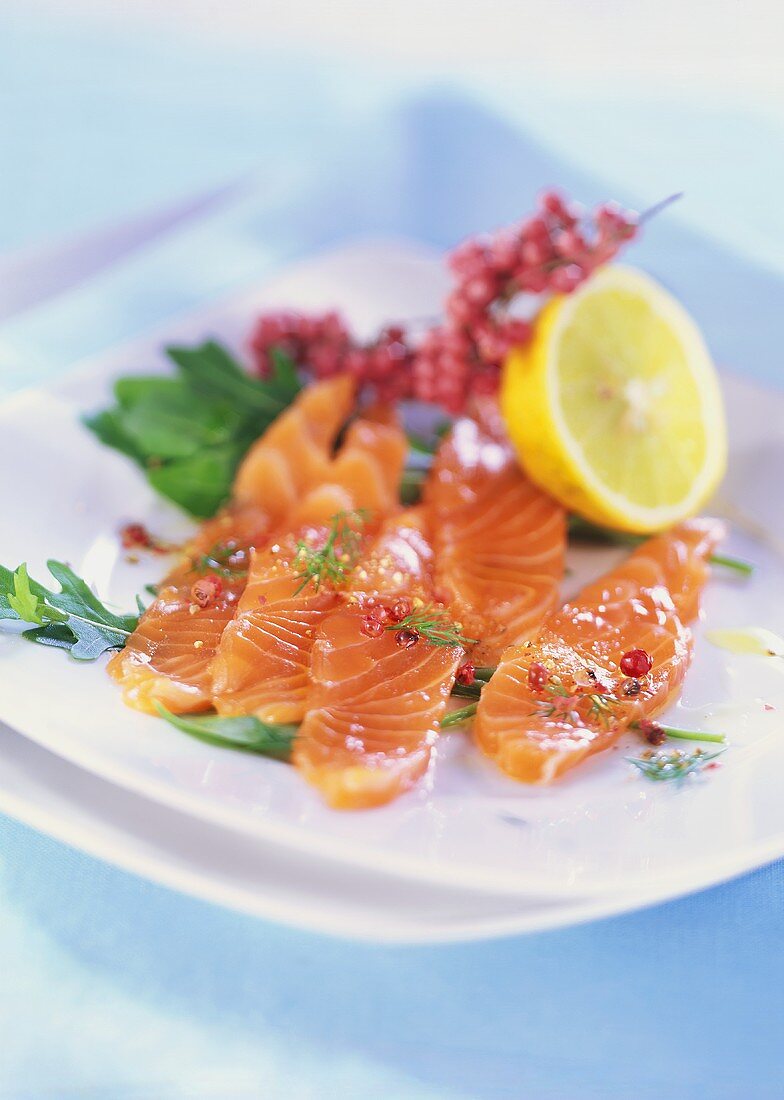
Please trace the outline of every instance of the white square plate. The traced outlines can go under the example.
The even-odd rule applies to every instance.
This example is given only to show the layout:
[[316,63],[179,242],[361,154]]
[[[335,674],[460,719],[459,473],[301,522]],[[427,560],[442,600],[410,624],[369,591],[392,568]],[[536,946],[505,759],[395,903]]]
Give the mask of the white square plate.
[[[674,723],[728,732],[731,743],[720,769],[678,786],[646,782],[623,760],[630,742],[593,759],[551,789],[528,789],[499,774],[459,731],[443,738],[429,785],[380,810],[356,814],[335,814],[285,765],[200,744],[163,723],[125,708],[101,663],[78,665],[62,653],[31,645],[4,631],[0,636],[0,719],[64,758],[162,804],[256,837],[360,866],[444,884],[543,897],[659,893],[706,885],[784,854],[784,729],[784,662],[730,655],[710,647],[701,636],[703,626],[763,625],[780,632],[784,627],[784,570],[780,473],[784,451],[784,396],[726,379],[731,429],[731,469],[717,510],[737,518],[726,551],[755,560],[757,570],[749,582],[717,573],[707,592],[703,624],[697,624],[696,655]],[[366,243],[316,258],[254,292],[187,318],[153,336],[100,358],[51,388],[17,395],[0,409],[1,562],[12,567],[26,559],[33,575],[45,581],[45,558],[67,560],[111,603],[130,609],[134,593],[158,578],[165,565],[154,558],[132,567],[124,562],[116,534],[124,521],[140,520],[162,537],[177,537],[189,525],[175,509],[155,497],[137,469],[119,454],[103,449],[80,424],[80,415],[105,405],[116,376],[164,368],[159,345],[215,337],[237,347],[258,310],[269,305],[339,306],[363,329],[393,318],[419,317],[435,312],[443,291],[441,270],[429,256],[413,246]],[[594,549],[571,554],[571,586],[611,565],[620,552]]]
[[312,855],[199,820],[122,789],[65,760],[0,724],[0,811],[60,841],[114,865],[182,893],[247,914],[305,930],[370,943],[425,944],[464,942],[550,929],[638,909],[649,902],[639,893],[594,898],[548,899],[474,891],[395,876]]

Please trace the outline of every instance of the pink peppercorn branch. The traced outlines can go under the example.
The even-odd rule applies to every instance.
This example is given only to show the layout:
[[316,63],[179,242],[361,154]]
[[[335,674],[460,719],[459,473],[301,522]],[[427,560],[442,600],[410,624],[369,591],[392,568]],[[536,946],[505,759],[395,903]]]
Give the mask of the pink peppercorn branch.
[[372,342],[359,343],[336,311],[314,317],[288,310],[260,316],[249,341],[257,371],[263,376],[270,371],[272,349],[280,348],[320,380],[345,372],[355,377],[360,388],[387,402],[411,398],[439,405],[453,415],[462,412],[473,396],[496,393],[504,360],[511,348],[526,344],[533,333],[530,323],[513,313],[513,303],[521,296],[573,292],[600,266],[612,260],[623,245],[635,237],[641,222],[663,205],[639,217],[612,204],[601,205],[589,217],[552,190],[542,194],[536,213],[525,221],[486,236],[472,238],[458,246],[446,259],[455,283],[446,300],[442,322],[430,327],[416,341],[402,325],[389,325]]

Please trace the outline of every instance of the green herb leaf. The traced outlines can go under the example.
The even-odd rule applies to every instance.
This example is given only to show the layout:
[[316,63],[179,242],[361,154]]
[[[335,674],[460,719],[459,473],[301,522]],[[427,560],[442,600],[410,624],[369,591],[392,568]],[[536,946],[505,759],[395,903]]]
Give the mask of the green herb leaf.
[[[40,598],[46,595],[46,589],[28,576],[26,565],[21,565],[15,572],[0,565],[0,619],[8,619],[17,620],[21,618],[19,611],[10,603],[17,592],[18,578],[23,571],[26,578],[26,583],[33,595]],[[22,621],[37,621],[34,619]]]
[[181,716],[173,714],[157,702],[156,707],[161,717],[180,730],[213,745],[257,753],[284,761],[289,759],[298,727],[294,725],[265,723],[252,716],[226,717],[215,715]]
[[10,609],[15,612],[20,620],[43,626],[51,622],[64,622],[68,616],[63,612],[56,609],[47,607],[45,599],[40,595],[32,591],[31,584],[26,564],[21,564],[13,575],[13,592],[9,592],[7,599]]
[[194,348],[172,347],[167,352],[179,371],[175,377],[136,376],[120,379],[115,386],[116,406],[85,419],[84,423],[103,443],[137,461],[156,490],[198,518],[209,518],[229,497],[236,469],[249,447],[294,398],[300,389],[294,364],[279,350],[272,355],[272,375],[264,380],[250,377],[226,350],[212,340]]
[[145,452],[140,449],[124,426],[124,418],[122,409],[108,409],[91,416],[84,417],[82,422],[88,429],[94,433],[101,443],[126,455],[141,465],[144,465],[146,458]]
[[654,781],[662,781],[679,780],[692,773],[700,770],[707,764],[723,753],[725,749],[709,752],[702,749],[697,749],[689,753],[678,750],[664,750],[647,754],[640,758],[626,758],[628,762],[634,765],[645,777]]
[[52,623],[38,627],[24,631],[22,635],[26,640],[56,648],[61,648],[70,651],[74,644],[74,634],[66,623]]
[[273,346],[270,350],[270,359],[272,366],[271,376],[267,381],[267,387],[276,397],[287,405],[296,397],[301,387],[298,377],[296,364],[292,358],[281,349]]
[[301,582],[295,591],[296,595],[312,582],[317,592],[324,583],[337,587],[344,583],[357,561],[361,544],[361,534],[368,514],[363,509],[351,512],[341,512],[332,517],[330,530],[323,545],[313,545],[301,539],[297,544],[296,563],[299,569],[296,575]]
[[451,692],[451,696],[477,699],[481,697],[482,690],[485,685],[478,681],[470,685],[466,685],[455,682],[452,687]]
[[150,468],[147,472],[148,480],[155,490],[172,501],[197,518],[209,518],[228,500],[237,467],[246,449],[244,444],[227,444],[220,446],[206,448],[200,452]]
[[176,378],[170,376],[152,375],[134,375],[118,379],[114,385],[114,393],[118,403],[124,409],[132,408],[138,401],[152,396],[162,403],[167,403],[169,399],[177,397],[182,391],[181,382]]
[[138,623],[138,617],[133,615],[117,615],[106,608],[88,586],[66,564],[50,559],[47,564],[51,574],[60,585],[60,592],[53,592],[29,577],[25,564],[12,571],[0,566],[0,619],[15,619],[34,624],[34,629],[25,631],[23,636],[36,643],[68,649],[75,659],[92,660],[107,650],[121,648]]
[[444,610],[435,606],[426,605],[413,612],[398,622],[387,626],[386,629],[396,631],[407,630],[414,631],[428,644],[440,646],[460,646],[465,648],[477,640],[465,637]]
[[270,378],[262,381],[251,377],[223,347],[213,341],[208,341],[195,349],[170,345],[165,352],[178,366],[191,391],[201,395],[212,402],[224,402],[239,411],[251,409],[259,413],[267,413],[271,421],[296,396],[299,386],[293,366],[280,350],[273,359],[273,370]]
[[429,460],[436,454],[443,439],[452,427],[452,421],[444,420],[434,425],[427,436],[410,430],[406,434],[411,450],[421,456],[426,456]]
[[192,569],[199,574],[209,573],[213,572],[226,577],[239,577],[246,576],[248,571],[247,567],[249,552],[249,548],[238,546],[235,542],[219,543],[213,545],[207,553],[198,556],[192,560]]
[[230,443],[241,429],[245,418],[224,403],[213,403],[184,390],[170,395],[163,404],[154,393],[142,396],[124,413],[123,428],[141,452],[161,459],[178,458],[191,455],[204,448]]
[[409,431],[406,434],[411,450],[420,455],[425,456],[432,457],[435,453],[438,447],[438,440],[431,441],[415,432]]
[[649,735],[652,733],[674,739],[679,740],[724,744],[727,740],[725,734],[714,734],[672,726],[649,720],[642,719],[631,724],[631,728],[639,731],[652,743],[659,743],[658,738],[654,739]]
[[418,503],[421,498],[422,490],[426,477],[427,471],[423,469],[413,468],[406,468],[403,473],[400,484],[399,491],[400,498],[402,503],[408,505],[412,505]]
[[453,725],[461,724],[466,721],[474,717],[478,708],[478,703],[475,702],[460,709],[449,713],[440,722],[440,728],[448,728]]

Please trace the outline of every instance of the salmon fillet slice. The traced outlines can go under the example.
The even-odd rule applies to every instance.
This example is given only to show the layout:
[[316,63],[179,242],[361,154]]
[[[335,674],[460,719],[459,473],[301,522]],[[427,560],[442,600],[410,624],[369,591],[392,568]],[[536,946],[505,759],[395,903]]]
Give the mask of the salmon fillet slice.
[[438,730],[463,653],[461,647],[433,645],[421,639],[409,648],[400,647],[394,629],[386,629],[377,637],[368,637],[362,627],[371,604],[394,604],[396,600],[431,602],[433,597],[432,551],[424,532],[425,520],[423,509],[412,509],[388,521],[352,576],[352,593],[347,603],[322,619],[313,648],[308,710],[295,743],[293,761],[306,780],[318,789],[329,805],[337,809],[360,809],[383,805],[411,788],[428,769]]
[[338,606],[339,594],[333,585],[302,584],[302,558],[298,549],[305,544],[312,553],[323,548],[340,516],[351,526],[351,514],[362,512],[360,537],[367,540],[386,515],[398,508],[399,485],[408,447],[404,433],[389,415],[378,410],[352,424],[324,483],[305,495],[271,545],[253,554],[247,586],[237,606],[235,617],[225,630],[212,666],[212,703],[221,715],[252,714],[267,722],[298,722],[304,715],[309,684],[310,657],[316,629],[323,617]]
[[[252,553],[266,541],[272,526],[281,522],[309,490],[323,481],[331,465],[333,442],[351,410],[354,389],[350,379],[341,377],[307,387],[249,450],[238,471],[231,503],[217,516],[203,524],[185,550],[185,558],[168,574],[123,650],[110,659],[108,672],[120,684],[126,704],[152,714],[157,701],[176,713],[198,712],[211,706],[211,665],[226,625],[231,621],[246,583]],[[192,588],[206,572],[218,572],[223,587],[219,596],[203,608],[193,601]]]
[[535,634],[548,613],[557,605],[566,549],[566,514],[564,508],[536,487],[523,473],[506,437],[497,411],[489,403],[481,406],[476,418],[460,418],[439,449],[423,492],[436,559],[435,584],[450,602],[455,616],[463,625],[465,636],[480,640],[470,657],[478,665],[494,665],[507,645],[520,642]]
[[[591,754],[611,746],[633,722],[659,715],[679,692],[691,658],[692,636],[687,624],[697,615],[701,593],[709,572],[708,559],[724,533],[721,525],[711,520],[694,520],[644,543],[619,567],[582,590],[578,596],[548,618],[535,641],[508,649],[480,700],[473,731],[480,749],[510,776],[529,783],[548,784]],[[651,672],[631,685],[619,668],[622,655],[632,649],[644,649],[654,661]],[[529,676],[532,665],[543,667],[548,677],[547,684],[533,688]]]

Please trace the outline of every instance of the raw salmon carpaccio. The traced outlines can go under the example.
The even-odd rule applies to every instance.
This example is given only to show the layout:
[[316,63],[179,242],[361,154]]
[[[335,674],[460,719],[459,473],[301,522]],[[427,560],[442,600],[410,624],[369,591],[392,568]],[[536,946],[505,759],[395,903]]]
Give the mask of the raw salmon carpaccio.
[[[590,755],[610,746],[633,722],[659,714],[678,693],[691,658],[692,635],[686,624],[697,615],[700,595],[708,573],[707,561],[724,532],[720,524],[712,520],[692,521],[644,543],[620,567],[583,589],[579,595],[547,619],[536,641],[508,650],[480,699],[473,734],[482,751],[512,777],[530,783],[547,784]],[[644,649],[653,659],[652,671],[640,680],[640,693],[634,696],[624,694],[624,675],[618,666],[624,653],[632,649]],[[535,691],[529,684],[529,671],[533,663],[545,666],[552,684],[563,684],[567,696],[560,699],[545,687]],[[579,692],[592,693],[598,685],[607,690],[605,709],[590,712]]]
[[426,772],[458,666],[465,655],[460,647],[433,646],[422,639],[410,649],[400,649],[391,630],[378,638],[367,638],[360,629],[367,598],[403,596],[431,604],[448,603],[449,617],[459,622],[462,635],[478,639],[471,656],[478,663],[494,662],[506,642],[533,634],[555,604],[563,569],[566,535],[564,510],[530,483],[519,468],[497,420],[487,406],[474,418],[461,419],[440,448],[425,486],[423,505],[390,522],[353,576],[351,586],[359,605],[331,613],[321,625],[313,651],[311,704],[295,745],[294,762],[334,808],[355,809],[384,804],[411,787]]
[[[250,449],[238,470],[231,503],[217,516],[203,524],[187,549],[185,559],[168,575],[122,651],[109,661],[108,671],[121,686],[126,704],[154,714],[156,701],[179,714],[207,709],[211,704],[211,664],[226,625],[233,616],[245,584],[251,551],[266,541],[271,527],[282,522],[299,504],[304,494],[324,481],[331,466],[334,440],[349,414],[353,401],[353,385],[350,379],[343,377],[308,386]],[[208,555],[218,547],[235,550],[229,568],[222,569],[223,590],[219,599],[203,609],[193,602],[191,589],[205,571],[194,566],[201,556]]]
[[309,685],[310,655],[317,626],[328,612],[336,608],[340,594],[331,586],[301,585],[301,561],[297,552],[301,541],[316,549],[323,546],[336,516],[363,512],[361,537],[366,542],[386,516],[398,508],[400,480],[408,448],[406,438],[393,416],[379,409],[354,422],[347,431],[344,445],[330,468],[325,482],[312,490],[288,517],[285,529],[278,531],[271,545],[253,555],[247,586],[238,604],[235,617],[224,632],[212,667],[213,705],[223,715],[252,714],[267,722],[297,722],[304,716]]
[[293,761],[307,781],[320,791],[328,804],[337,809],[361,809],[382,805],[409,789],[427,771],[438,730],[463,653],[459,646],[432,645],[423,638],[409,648],[399,646],[394,629],[387,629],[378,637],[368,637],[361,627],[372,600],[386,607],[403,598],[412,605],[433,603],[432,551],[424,532],[424,509],[411,509],[388,521],[352,575],[347,602],[322,620],[313,648],[308,710],[295,742]]
[[536,487],[521,470],[503,430],[497,408],[489,401],[479,406],[476,418],[460,418],[438,450],[424,493],[436,563],[435,584],[447,600],[466,637],[479,640],[470,657],[476,665],[494,665],[507,645],[525,640],[536,633],[547,614],[556,607],[563,574],[566,543],[566,516],[564,508]]

